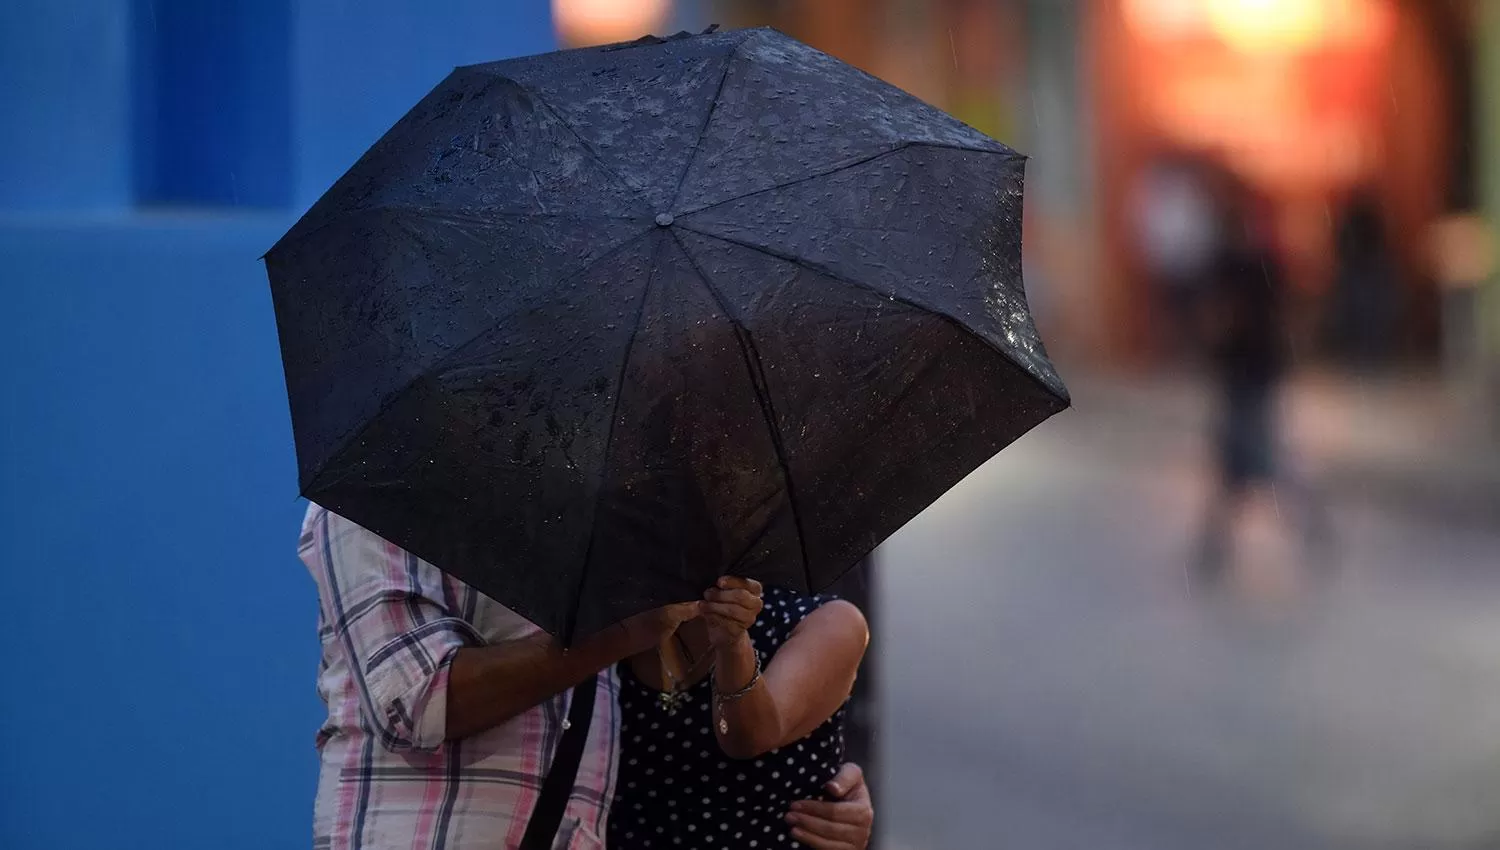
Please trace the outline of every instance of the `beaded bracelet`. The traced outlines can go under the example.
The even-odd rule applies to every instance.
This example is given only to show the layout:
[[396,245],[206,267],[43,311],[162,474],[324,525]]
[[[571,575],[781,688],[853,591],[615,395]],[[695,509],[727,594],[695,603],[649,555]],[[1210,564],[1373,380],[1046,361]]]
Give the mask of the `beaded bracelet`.
[[762,670],[759,652],[752,651],[755,664],[754,673],[747,685],[736,691],[726,694],[719,692],[716,680],[711,677],[711,687],[713,694],[715,711],[719,716],[718,727],[720,734],[727,734],[729,730],[728,722],[723,716],[722,708],[724,703],[738,700],[752,691],[758,684],[762,676]]

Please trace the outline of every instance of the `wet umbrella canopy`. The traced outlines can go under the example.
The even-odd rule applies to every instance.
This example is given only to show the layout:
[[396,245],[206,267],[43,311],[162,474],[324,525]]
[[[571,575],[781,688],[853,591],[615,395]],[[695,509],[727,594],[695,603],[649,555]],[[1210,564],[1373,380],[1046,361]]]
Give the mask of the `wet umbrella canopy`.
[[304,495],[460,578],[568,640],[658,604],[694,598],[726,572],[800,589],[823,588],[981,463],[1068,403],[1028,316],[1019,268],[1023,157],[920,101],[777,32],[752,29],[557,53],[457,69],[368,152],[268,254]]

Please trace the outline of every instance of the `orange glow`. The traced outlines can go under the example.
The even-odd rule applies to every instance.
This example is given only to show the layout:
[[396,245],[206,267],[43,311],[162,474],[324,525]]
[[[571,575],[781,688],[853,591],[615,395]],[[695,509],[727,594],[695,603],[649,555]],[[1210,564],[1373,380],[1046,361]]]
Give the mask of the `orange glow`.
[[671,0],[551,0],[554,24],[561,39],[568,46],[585,46],[631,40],[657,31],[666,26],[671,10]]
[[1214,151],[1244,176],[1277,193],[1326,190],[1364,180],[1380,162],[1374,140],[1378,134],[1383,57],[1389,52],[1394,10],[1389,0],[1124,0],[1135,40],[1137,90],[1148,122],[1165,137],[1190,149]]
[[1191,38],[1201,34],[1204,23],[1204,10],[1202,0],[1125,0],[1125,11],[1128,20],[1139,33],[1152,39],[1167,40]]
[[1300,52],[1329,47],[1371,47],[1389,36],[1394,21],[1388,0],[1125,0],[1127,18],[1139,34],[1157,42],[1210,37],[1242,53]]
[[1225,43],[1238,50],[1249,53],[1305,49],[1320,43],[1325,33],[1325,3],[1314,0],[1207,0],[1207,13],[1212,30]]

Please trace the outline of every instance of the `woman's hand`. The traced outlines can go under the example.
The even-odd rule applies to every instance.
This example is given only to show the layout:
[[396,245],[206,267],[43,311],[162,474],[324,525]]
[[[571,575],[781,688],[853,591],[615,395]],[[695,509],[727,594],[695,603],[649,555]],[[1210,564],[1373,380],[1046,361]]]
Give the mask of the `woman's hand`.
[[859,766],[847,762],[824,788],[834,802],[812,801],[795,801],[785,819],[792,828],[791,836],[801,844],[814,850],[865,850],[870,840],[873,827],[873,806]]
[[704,601],[700,607],[707,626],[712,645],[716,650],[735,646],[755,622],[763,607],[761,583],[751,579],[727,576],[719,579],[717,583],[704,593]]

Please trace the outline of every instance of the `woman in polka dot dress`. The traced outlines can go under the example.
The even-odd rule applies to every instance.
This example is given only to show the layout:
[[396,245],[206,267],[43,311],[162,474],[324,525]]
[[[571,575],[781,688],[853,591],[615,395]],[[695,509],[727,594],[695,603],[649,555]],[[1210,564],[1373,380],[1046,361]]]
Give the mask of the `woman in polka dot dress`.
[[685,623],[657,649],[621,663],[621,760],[609,822],[608,846],[613,850],[732,850],[797,847],[832,848],[864,847],[869,837],[869,824],[851,826],[832,836],[827,821],[813,821],[792,809],[798,801],[825,799],[824,788],[842,763],[844,709],[868,640],[867,624],[856,606],[827,596],[803,596],[747,580],[727,577],[705,593],[701,617]]

